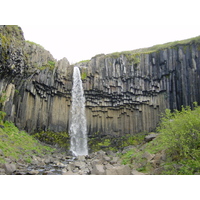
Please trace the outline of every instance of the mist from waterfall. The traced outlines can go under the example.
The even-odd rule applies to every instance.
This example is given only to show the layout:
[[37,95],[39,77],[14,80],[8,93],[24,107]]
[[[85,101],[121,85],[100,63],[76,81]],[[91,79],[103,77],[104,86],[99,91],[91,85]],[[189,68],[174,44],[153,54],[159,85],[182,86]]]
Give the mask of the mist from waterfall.
[[74,69],[73,74],[73,78],[72,97],[71,116],[70,126],[69,130],[70,134],[70,150],[75,156],[82,155],[88,155],[87,138],[87,128],[86,124],[85,105],[85,100],[81,77],[79,68],[75,66]]

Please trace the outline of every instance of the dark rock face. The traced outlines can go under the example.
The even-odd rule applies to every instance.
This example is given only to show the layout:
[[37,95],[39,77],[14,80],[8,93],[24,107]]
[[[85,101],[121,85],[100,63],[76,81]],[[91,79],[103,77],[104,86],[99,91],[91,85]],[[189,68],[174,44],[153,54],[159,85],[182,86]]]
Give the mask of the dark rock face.
[[2,26],[0,29],[1,43],[0,50],[1,54],[0,67],[0,93],[4,92],[7,98],[5,103],[3,105],[4,110],[7,114],[6,119],[14,122],[19,128],[27,130],[28,132],[32,132],[46,130],[50,130],[58,132],[61,131],[67,131],[68,127],[70,103],[72,83],[72,74],[73,68],[69,64],[66,58],[64,58],[57,62],[50,53],[37,44],[25,42],[23,37],[20,38],[15,36],[17,31],[22,29],[16,26]]
[[199,77],[200,73],[200,45],[196,43],[191,43],[186,45],[178,45],[151,53],[143,53],[137,55],[137,61],[135,64],[126,54],[122,54],[114,58],[110,55],[102,55],[92,58],[90,62],[86,63],[82,63],[79,65],[87,75],[87,79],[83,81],[87,103],[87,111],[88,129],[90,133],[98,132],[119,135],[134,133],[142,131],[153,131],[159,120],[161,114],[166,108],[175,109],[180,109],[182,105],[192,105],[194,101],[200,102],[200,91],[199,87],[200,81]]
[[[191,105],[195,101],[200,102],[200,47],[199,43],[192,42],[185,45],[178,45],[149,53],[139,53],[133,56],[128,54],[108,55],[99,55],[94,57],[88,62],[77,64],[81,69],[86,100],[86,109],[87,123],[89,135],[96,133],[99,135],[113,135],[118,136],[135,133],[143,131],[150,131],[154,130],[159,120],[161,114],[166,108],[175,109],[180,109],[182,105]],[[7,114],[6,119],[14,122],[20,128],[32,132],[44,130],[58,131],[68,131],[70,114],[72,79],[73,68],[65,58],[57,62],[50,53],[38,45],[25,42],[21,29],[16,26],[0,26],[0,92],[6,91],[7,100],[3,105],[3,109]]]

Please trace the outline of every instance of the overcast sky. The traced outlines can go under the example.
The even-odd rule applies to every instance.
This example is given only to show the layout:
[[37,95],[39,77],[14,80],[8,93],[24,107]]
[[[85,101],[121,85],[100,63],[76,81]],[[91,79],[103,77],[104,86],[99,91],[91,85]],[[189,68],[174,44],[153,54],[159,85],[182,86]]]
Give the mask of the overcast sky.
[[25,39],[38,43],[51,52],[55,59],[60,59],[65,57],[72,63],[89,59],[97,54],[105,53],[105,54],[119,51],[123,51],[136,49],[178,40],[186,39],[200,35],[199,16],[199,0],[190,0],[186,1],[182,0],[131,0],[73,0],[69,1],[65,0],[47,1],[48,0],[22,1],[15,1],[5,0],[6,7],[12,5],[8,13],[6,8],[3,12],[1,8],[1,14],[8,24],[17,24],[23,28]]

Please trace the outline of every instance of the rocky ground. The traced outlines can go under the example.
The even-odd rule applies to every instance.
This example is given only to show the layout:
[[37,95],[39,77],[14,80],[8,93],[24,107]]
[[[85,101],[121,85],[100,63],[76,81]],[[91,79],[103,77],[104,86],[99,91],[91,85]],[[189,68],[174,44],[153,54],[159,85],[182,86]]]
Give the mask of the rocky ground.
[[[65,151],[58,150],[51,153],[47,152],[46,154],[42,155],[33,155],[31,163],[26,163],[23,159],[19,160],[16,160],[12,158],[5,158],[6,163],[0,165],[0,175],[141,175],[156,174],[160,174],[162,171],[161,163],[165,162],[166,156],[164,152],[160,152],[156,154],[151,154],[145,151],[144,150],[146,144],[156,138],[157,134],[151,134],[145,137],[144,144],[139,146],[130,146],[126,147],[122,150],[117,152],[109,151],[105,151],[101,150],[90,154],[86,156],[80,156],[74,157]],[[124,165],[119,155],[127,152],[132,149],[137,149],[137,151],[142,152],[141,156],[142,160],[141,162],[132,163],[132,165]],[[143,173],[135,170],[144,167],[148,164],[151,165],[153,170],[148,173]],[[3,152],[0,149],[1,157]]]
[[60,152],[55,152],[50,155],[38,156],[32,156],[32,163],[28,164],[23,161],[15,161],[10,158],[6,158],[6,163],[0,165],[0,174],[3,175],[7,174],[14,175],[141,175],[144,173],[141,173],[136,170],[132,169],[127,165],[122,165],[119,156],[117,156],[117,153],[111,152],[105,152],[101,150],[86,156],[82,156],[74,157],[67,155],[67,153]]

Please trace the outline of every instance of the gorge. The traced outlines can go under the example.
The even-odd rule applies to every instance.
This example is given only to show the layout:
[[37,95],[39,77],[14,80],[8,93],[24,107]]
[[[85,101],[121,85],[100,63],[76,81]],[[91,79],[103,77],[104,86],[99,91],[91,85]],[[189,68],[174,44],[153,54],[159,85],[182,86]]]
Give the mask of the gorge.
[[[85,98],[88,137],[117,137],[144,132],[150,132],[155,129],[159,121],[161,113],[167,108],[173,109],[180,109],[182,105],[186,106],[188,105],[192,106],[194,101],[200,103],[200,37],[195,37],[187,40],[155,46],[148,48],[104,55],[104,54],[94,56],[91,60],[77,63],[76,66],[80,68]],[[74,66],[70,64],[66,58],[58,61],[54,59],[50,52],[49,52],[39,45],[25,41],[21,28],[17,26],[0,26],[0,93],[7,97],[5,102],[1,105],[2,109],[6,114],[5,119],[14,122],[17,127],[26,131],[32,134],[36,132],[44,131],[65,132],[69,130],[70,112],[72,104],[71,99],[73,70]]]

